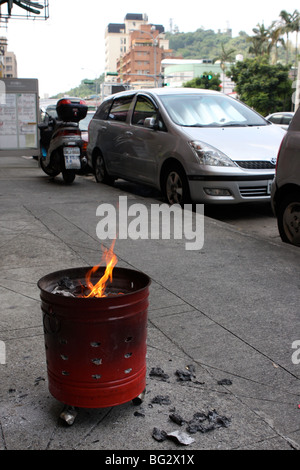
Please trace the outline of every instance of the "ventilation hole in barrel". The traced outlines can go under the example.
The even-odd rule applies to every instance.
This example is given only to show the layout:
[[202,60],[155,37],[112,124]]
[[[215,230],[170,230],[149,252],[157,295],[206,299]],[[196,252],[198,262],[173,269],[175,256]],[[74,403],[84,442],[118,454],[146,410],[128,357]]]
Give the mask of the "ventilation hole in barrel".
[[92,374],[92,378],[96,380],[99,380],[101,377],[102,376],[98,374],[94,374],[93,376]]
[[90,361],[96,365],[98,365],[102,364],[102,359],[100,358],[95,358]]
[[125,342],[130,342],[134,339],[133,338],[132,336],[128,336],[125,340]]
[[99,347],[101,344],[101,342],[92,342],[89,344],[93,347]]
[[61,354],[61,358],[64,360],[68,360],[68,356]]
[[128,358],[132,356],[132,352],[128,352],[130,353],[127,353],[123,356],[126,358]]
[[124,371],[125,374],[129,374],[132,370],[132,368],[129,368],[125,370]]
[[62,371],[62,375],[67,376],[69,375],[69,372],[65,371]]

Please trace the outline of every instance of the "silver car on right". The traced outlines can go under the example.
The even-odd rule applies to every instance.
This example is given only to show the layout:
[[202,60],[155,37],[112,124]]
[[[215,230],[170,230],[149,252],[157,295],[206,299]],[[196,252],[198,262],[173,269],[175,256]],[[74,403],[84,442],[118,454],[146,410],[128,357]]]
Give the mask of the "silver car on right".
[[271,201],[274,212],[277,218],[279,234],[283,241],[300,247],[300,106],[294,116],[290,124],[287,132],[282,142],[278,153],[275,177],[272,185],[271,194]]

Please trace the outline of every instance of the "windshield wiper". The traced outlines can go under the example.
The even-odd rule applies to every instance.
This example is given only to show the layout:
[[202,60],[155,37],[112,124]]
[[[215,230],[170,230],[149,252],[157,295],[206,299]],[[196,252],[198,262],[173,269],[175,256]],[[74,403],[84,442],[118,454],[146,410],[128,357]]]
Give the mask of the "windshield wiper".
[[265,126],[269,123],[263,123],[265,122],[261,123],[257,123],[247,125],[250,127],[262,126]]
[[196,124],[181,124],[181,126],[186,127],[206,127],[205,125],[198,123],[194,123]]
[[225,124],[224,124],[220,127],[248,127],[248,124],[242,123],[227,123]]

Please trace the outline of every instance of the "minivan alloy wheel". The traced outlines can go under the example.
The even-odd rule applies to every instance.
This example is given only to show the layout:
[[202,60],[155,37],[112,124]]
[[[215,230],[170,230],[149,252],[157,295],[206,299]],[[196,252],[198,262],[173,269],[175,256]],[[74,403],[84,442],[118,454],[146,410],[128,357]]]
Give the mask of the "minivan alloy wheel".
[[95,177],[98,183],[99,182],[103,182],[103,180],[105,176],[105,168],[104,161],[102,155],[97,155],[96,159],[95,160],[94,171],[95,169]]
[[165,175],[165,180],[164,184],[165,196],[169,204],[178,204],[182,205],[188,202],[189,198],[189,191],[187,179],[185,175],[183,170],[179,167],[177,168],[172,168],[167,171]]
[[96,181],[100,183],[113,184],[114,180],[114,179],[110,177],[107,173],[103,156],[100,153],[96,156],[94,164],[94,169],[95,177]]

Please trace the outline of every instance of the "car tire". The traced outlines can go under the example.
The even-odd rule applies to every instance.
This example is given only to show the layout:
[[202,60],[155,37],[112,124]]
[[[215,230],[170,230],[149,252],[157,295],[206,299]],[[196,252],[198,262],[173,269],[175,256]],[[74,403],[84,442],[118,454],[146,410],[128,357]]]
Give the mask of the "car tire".
[[108,184],[112,185],[114,183],[114,179],[107,174],[107,172],[104,159],[102,155],[101,153],[97,154],[94,160],[94,173],[96,181],[96,182],[101,183]]
[[178,165],[172,165],[164,172],[163,183],[163,188],[162,188],[164,196],[170,205],[177,204],[183,205],[190,202],[190,195],[187,177],[183,169]]
[[279,234],[283,242],[293,244],[291,245],[300,246],[300,193],[292,193],[284,198],[279,204],[277,217]]

